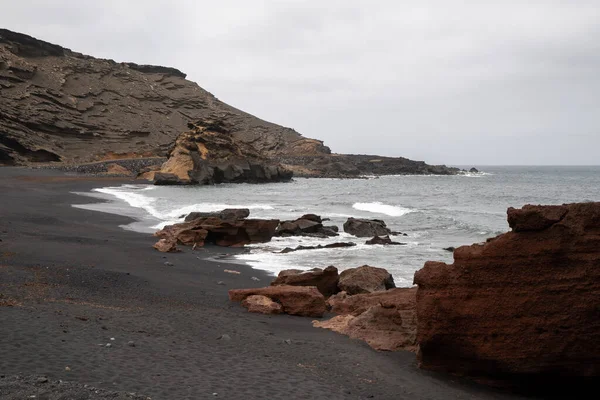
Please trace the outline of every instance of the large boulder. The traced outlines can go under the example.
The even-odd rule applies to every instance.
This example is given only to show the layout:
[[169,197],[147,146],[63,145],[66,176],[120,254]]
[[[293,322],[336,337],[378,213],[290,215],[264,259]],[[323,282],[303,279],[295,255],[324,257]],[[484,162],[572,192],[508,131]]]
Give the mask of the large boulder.
[[323,296],[316,287],[300,286],[282,285],[280,286],[273,286],[262,288],[240,289],[235,289],[229,290],[229,297],[231,301],[241,302],[250,296],[258,295],[267,297],[281,305],[285,314],[314,317],[322,317],[326,310],[325,300]]
[[320,216],[313,214],[306,214],[295,220],[284,221],[283,220],[277,230],[277,236],[281,236],[285,237],[292,236],[305,236],[326,238],[332,236],[338,236],[338,228],[334,226],[330,226],[324,227],[322,224],[322,219]]
[[272,238],[280,220],[251,219],[233,220],[224,220],[218,217],[209,217],[207,218],[197,218],[190,221],[167,226],[153,234],[168,243],[198,246],[202,246],[206,243],[211,243],[219,246],[232,247],[240,247],[247,244],[268,242]]
[[223,220],[239,220],[247,218],[250,214],[250,210],[246,208],[242,209],[225,209],[220,211],[214,212],[192,212],[185,217],[186,222],[201,218],[206,218],[215,217],[220,218]]
[[499,380],[510,379],[515,382],[549,385],[572,382],[584,377],[597,379],[600,375],[600,264],[600,203],[579,203],[560,206],[526,206],[519,210],[508,209],[508,218],[513,231],[503,234],[484,243],[460,247],[454,251],[454,263],[427,262],[423,268],[415,273],[414,282],[419,285],[417,297],[419,361],[422,368]]
[[395,284],[392,275],[385,269],[365,265],[360,267],[347,269],[340,274],[338,286],[341,291],[345,291],[349,295],[364,293],[370,293],[380,291],[384,291],[388,289],[395,288]]
[[416,288],[397,288],[381,292],[351,296],[343,295],[332,296],[330,300],[335,299],[332,311],[341,315],[325,321],[314,321],[313,326],[332,330],[356,339],[365,340],[373,349],[392,351],[401,350],[416,351],[417,324],[416,313]]
[[344,224],[343,228],[345,232],[358,237],[366,237],[385,236],[391,234],[391,230],[387,228],[385,222],[381,220],[373,219],[359,219],[350,217]]
[[406,245],[406,243],[396,242],[392,240],[388,235],[382,237],[378,236],[373,237],[373,238],[366,241],[365,244],[370,245]]
[[281,271],[276,279],[271,282],[271,286],[287,285],[298,286],[315,286],[326,298],[338,292],[338,285],[339,277],[337,268],[333,266],[329,266],[324,269],[315,268],[307,271],[295,270],[287,270]]

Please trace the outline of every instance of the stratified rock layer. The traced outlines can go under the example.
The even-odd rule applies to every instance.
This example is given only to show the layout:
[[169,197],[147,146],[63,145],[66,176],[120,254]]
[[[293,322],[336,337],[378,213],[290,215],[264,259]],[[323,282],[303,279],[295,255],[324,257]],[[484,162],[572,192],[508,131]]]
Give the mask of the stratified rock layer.
[[421,367],[474,376],[550,384],[580,377],[599,377],[600,370],[600,203],[581,203],[561,206],[526,206],[521,209],[508,209],[508,219],[513,231],[491,239],[487,243],[461,247],[455,250],[453,265],[430,261],[415,275],[415,283],[419,285],[417,297],[419,357]]

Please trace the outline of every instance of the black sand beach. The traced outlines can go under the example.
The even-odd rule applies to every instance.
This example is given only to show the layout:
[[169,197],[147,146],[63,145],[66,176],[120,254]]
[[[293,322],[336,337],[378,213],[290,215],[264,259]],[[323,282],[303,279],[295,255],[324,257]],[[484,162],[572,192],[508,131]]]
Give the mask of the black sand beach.
[[[207,398],[248,399],[503,399],[516,397],[451,377],[426,372],[416,368],[415,355],[407,352],[387,353],[374,351],[364,343],[324,330],[312,328],[310,318],[249,314],[240,305],[228,302],[227,289],[269,285],[270,276],[246,266],[206,260],[207,255],[231,252],[224,248],[211,248],[166,255],[151,248],[155,240],[152,236],[122,230],[119,225],[128,222],[126,217],[74,208],[70,204],[97,201],[70,193],[127,181],[123,179],[68,176],[58,171],[1,168],[0,177],[0,399],[36,398],[41,399],[133,398],[132,392],[156,399],[198,399]],[[74,384],[61,390],[59,380]],[[225,269],[240,271],[239,275],[225,273]]]

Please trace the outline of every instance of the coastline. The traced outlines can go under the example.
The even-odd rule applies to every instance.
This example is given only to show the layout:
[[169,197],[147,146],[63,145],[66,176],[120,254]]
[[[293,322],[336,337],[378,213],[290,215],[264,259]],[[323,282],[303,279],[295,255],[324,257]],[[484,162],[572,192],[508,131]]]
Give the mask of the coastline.
[[[118,226],[133,221],[128,217],[76,208],[72,204],[86,202],[86,198],[72,193],[110,184],[133,183],[130,179],[67,175],[62,171],[0,168],[0,294],[0,337],[0,395],[7,393],[4,377],[20,374],[81,383],[104,389],[139,393],[156,399],[213,398],[215,393],[222,398],[303,398],[358,399],[366,398],[493,399],[516,397],[452,377],[418,370],[413,352],[377,353],[363,343],[325,330],[312,328],[309,318],[249,314],[240,305],[228,302],[227,289],[267,286],[271,278],[267,273],[239,263],[203,258],[233,253],[232,249],[211,247],[195,252],[188,249],[181,253],[163,254],[151,249],[155,239],[150,235],[124,230]],[[224,269],[238,270],[240,274],[224,273]],[[36,390],[44,391],[43,384],[36,384]]]

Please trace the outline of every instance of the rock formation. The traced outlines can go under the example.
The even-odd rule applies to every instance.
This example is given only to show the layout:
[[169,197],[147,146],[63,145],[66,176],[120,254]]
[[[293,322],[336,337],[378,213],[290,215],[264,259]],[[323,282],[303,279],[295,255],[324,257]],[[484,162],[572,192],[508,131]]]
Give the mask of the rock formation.
[[325,269],[315,268],[307,271],[297,270],[285,270],[280,272],[275,280],[271,282],[271,286],[289,285],[296,286],[314,286],[326,297],[333,295],[339,291],[338,286],[339,277],[337,268],[333,266],[329,266]]
[[375,219],[359,219],[350,217],[343,225],[344,232],[351,234],[358,237],[365,237],[386,236],[392,233],[390,229],[388,229],[384,221]]
[[[246,219],[231,219],[225,220],[218,217],[204,217],[181,223],[167,226],[154,234],[159,240],[153,247],[162,252],[170,252],[177,251],[176,244],[190,245],[195,247],[202,246],[207,242],[220,246],[233,247],[240,247],[247,244],[268,242],[272,238],[280,220]],[[235,216],[235,212],[230,215]]]
[[[293,171],[297,176],[338,177],[355,176],[363,174],[456,174],[460,170],[443,166],[433,166],[403,158],[333,154],[321,141],[304,137],[292,129],[267,122],[225,104],[193,82],[186,80],[186,75],[175,68],[127,63],[95,58],[19,33],[0,28],[0,90],[2,94],[0,105],[0,165],[27,165],[41,163],[58,163],[79,164],[105,160],[127,159],[167,155],[180,134],[187,131],[189,124],[206,125],[216,121],[227,128],[227,135],[215,135],[215,145],[220,145],[223,138],[228,137],[236,148],[242,151],[242,160],[231,158],[241,154],[233,152],[223,167],[223,176],[232,176],[232,181],[238,181],[240,176],[250,176],[261,182],[263,174],[274,177],[274,168],[281,164],[280,171]],[[180,158],[176,157],[168,166],[179,179],[171,175],[159,175],[158,183],[186,182],[185,171],[195,171],[190,180],[219,180],[221,171],[217,171],[213,176],[202,168],[178,163]],[[256,153],[264,160],[258,164],[267,169],[255,168]],[[154,179],[154,173],[145,171],[144,177]],[[208,136],[206,146],[210,147],[212,138]],[[197,146],[201,155],[203,146]]]
[[394,351],[401,350],[416,351],[416,343],[417,327],[415,298],[416,288],[398,288],[380,292],[354,295],[354,296],[341,295],[332,296],[328,303],[333,304],[332,311],[340,315],[325,321],[314,321],[313,326],[332,330],[355,339],[365,340],[375,350]]
[[280,286],[272,286],[263,288],[249,289],[236,289],[228,290],[230,301],[241,302],[250,296],[264,296],[282,305],[283,312],[292,315],[306,316],[313,317],[322,317],[326,310],[325,301],[323,296],[315,286],[298,286],[282,285]]
[[338,286],[341,291],[345,291],[349,295],[377,292],[378,291],[384,291],[388,289],[395,288],[395,284],[392,275],[385,269],[366,265],[356,268],[350,268],[341,272]]
[[415,274],[414,282],[419,285],[417,297],[419,357],[420,367],[479,377],[543,385],[565,382],[583,377],[597,380],[600,372],[600,203],[579,203],[560,206],[526,206],[521,209],[508,209],[508,220],[512,231],[490,239],[486,243],[460,247],[454,251],[454,264],[429,262]]
[[271,162],[251,145],[234,139],[231,131],[224,121],[204,120],[190,126],[191,130],[178,136],[173,147],[169,152],[169,158],[154,175],[154,183],[160,185],[234,183],[246,182],[257,183],[287,181],[292,178],[292,173],[281,166]]
[[320,216],[313,214],[306,214],[295,220],[286,221],[282,221],[281,225],[278,228],[276,235],[281,237],[298,236],[302,236],[326,238],[327,237],[338,236],[338,226],[324,226],[322,218]]
[[242,306],[248,309],[248,312],[260,313],[265,314],[279,314],[283,313],[283,307],[278,303],[272,300],[268,297],[260,295],[253,295],[247,297],[241,302]]
[[365,244],[370,245],[406,245],[406,243],[397,242],[393,241],[392,240],[388,235],[381,237],[380,236],[376,236],[366,241]]
[[286,247],[278,253],[284,254],[297,251],[308,250],[328,249],[335,248],[342,248],[353,247],[357,244],[353,242],[334,242],[336,243],[331,243],[324,245],[308,246],[300,245],[294,248]]

